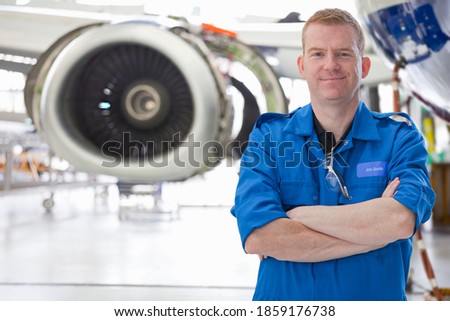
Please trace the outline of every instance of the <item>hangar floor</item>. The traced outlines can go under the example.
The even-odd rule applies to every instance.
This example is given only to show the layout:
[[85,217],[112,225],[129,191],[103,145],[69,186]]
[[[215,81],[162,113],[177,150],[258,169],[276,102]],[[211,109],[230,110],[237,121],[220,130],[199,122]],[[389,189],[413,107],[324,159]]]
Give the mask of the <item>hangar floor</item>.
[[[251,300],[257,272],[258,257],[243,254],[234,218],[229,212],[237,179],[236,168],[221,166],[215,170],[181,183],[168,183],[164,185],[163,200],[179,209],[177,214],[153,214],[145,207],[149,201],[145,196],[130,197],[126,200],[120,198],[115,185],[108,186],[108,198],[99,197],[99,188],[88,187],[73,189],[62,189],[55,194],[55,206],[50,214],[40,205],[48,192],[0,194],[0,300],[140,300],[144,301],[171,300]],[[450,287],[450,227],[434,226],[430,223],[424,226],[423,236],[440,287]],[[412,260],[412,288],[408,296],[410,300],[424,300],[426,292],[430,289],[419,254],[415,248]],[[124,201],[135,204],[125,212]]]

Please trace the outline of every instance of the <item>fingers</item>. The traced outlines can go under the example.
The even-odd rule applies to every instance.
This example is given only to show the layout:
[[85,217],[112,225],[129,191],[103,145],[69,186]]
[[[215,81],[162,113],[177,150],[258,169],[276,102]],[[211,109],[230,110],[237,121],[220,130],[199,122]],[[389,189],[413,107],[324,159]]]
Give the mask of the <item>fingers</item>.
[[400,183],[400,179],[397,177],[389,183],[385,189],[382,195],[382,197],[393,197]]
[[292,219],[295,217],[295,209],[296,208],[292,209],[286,212],[287,216]]
[[299,211],[300,207],[295,207],[297,208],[294,208],[286,212],[287,216],[292,219],[295,219],[298,214],[299,216]]

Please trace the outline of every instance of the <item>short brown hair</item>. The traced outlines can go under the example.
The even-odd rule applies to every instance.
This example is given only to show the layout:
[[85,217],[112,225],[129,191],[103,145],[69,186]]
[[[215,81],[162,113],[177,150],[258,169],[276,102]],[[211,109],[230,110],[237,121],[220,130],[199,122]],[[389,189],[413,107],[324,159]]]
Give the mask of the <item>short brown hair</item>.
[[302,37],[302,45],[304,51],[305,45],[305,35],[307,30],[309,26],[313,23],[328,25],[350,25],[354,29],[357,39],[357,45],[361,55],[364,53],[365,41],[363,32],[360,25],[356,19],[348,12],[344,10],[336,8],[331,9],[326,9],[320,10],[314,13],[306,22],[303,28]]

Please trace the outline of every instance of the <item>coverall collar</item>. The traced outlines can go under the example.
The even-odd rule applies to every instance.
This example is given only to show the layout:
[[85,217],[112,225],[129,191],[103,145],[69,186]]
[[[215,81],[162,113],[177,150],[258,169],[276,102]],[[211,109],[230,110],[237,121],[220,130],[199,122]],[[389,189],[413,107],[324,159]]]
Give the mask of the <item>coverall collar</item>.
[[[373,116],[371,112],[362,101],[360,101],[354,117],[352,128],[346,139],[354,138],[360,140],[373,141],[380,140],[380,135],[373,120]],[[301,136],[305,136],[312,137],[314,134],[314,126],[313,113],[311,104],[309,104],[292,112],[292,116],[283,129],[286,131]]]

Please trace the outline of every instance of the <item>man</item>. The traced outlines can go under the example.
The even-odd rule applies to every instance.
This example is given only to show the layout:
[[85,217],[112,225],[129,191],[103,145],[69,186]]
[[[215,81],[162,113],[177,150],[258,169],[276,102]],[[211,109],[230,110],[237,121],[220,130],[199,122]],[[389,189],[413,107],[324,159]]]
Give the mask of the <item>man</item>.
[[371,112],[360,99],[360,83],[370,70],[370,59],[363,56],[364,40],[360,26],[348,12],[337,9],[326,9],[317,12],[305,23],[302,36],[303,53],[298,59],[298,66],[301,76],[308,82],[311,103],[286,115],[267,113],[259,118],[251,134],[248,146],[241,160],[240,176],[232,213],[237,219],[243,245],[247,253],[260,255],[261,260],[254,300],[406,300],[405,290],[412,247],[412,236],[420,224],[428,220],[436,197],[430,186],[426,165],[427,154],[422,136],[406,114],[383,114]]

